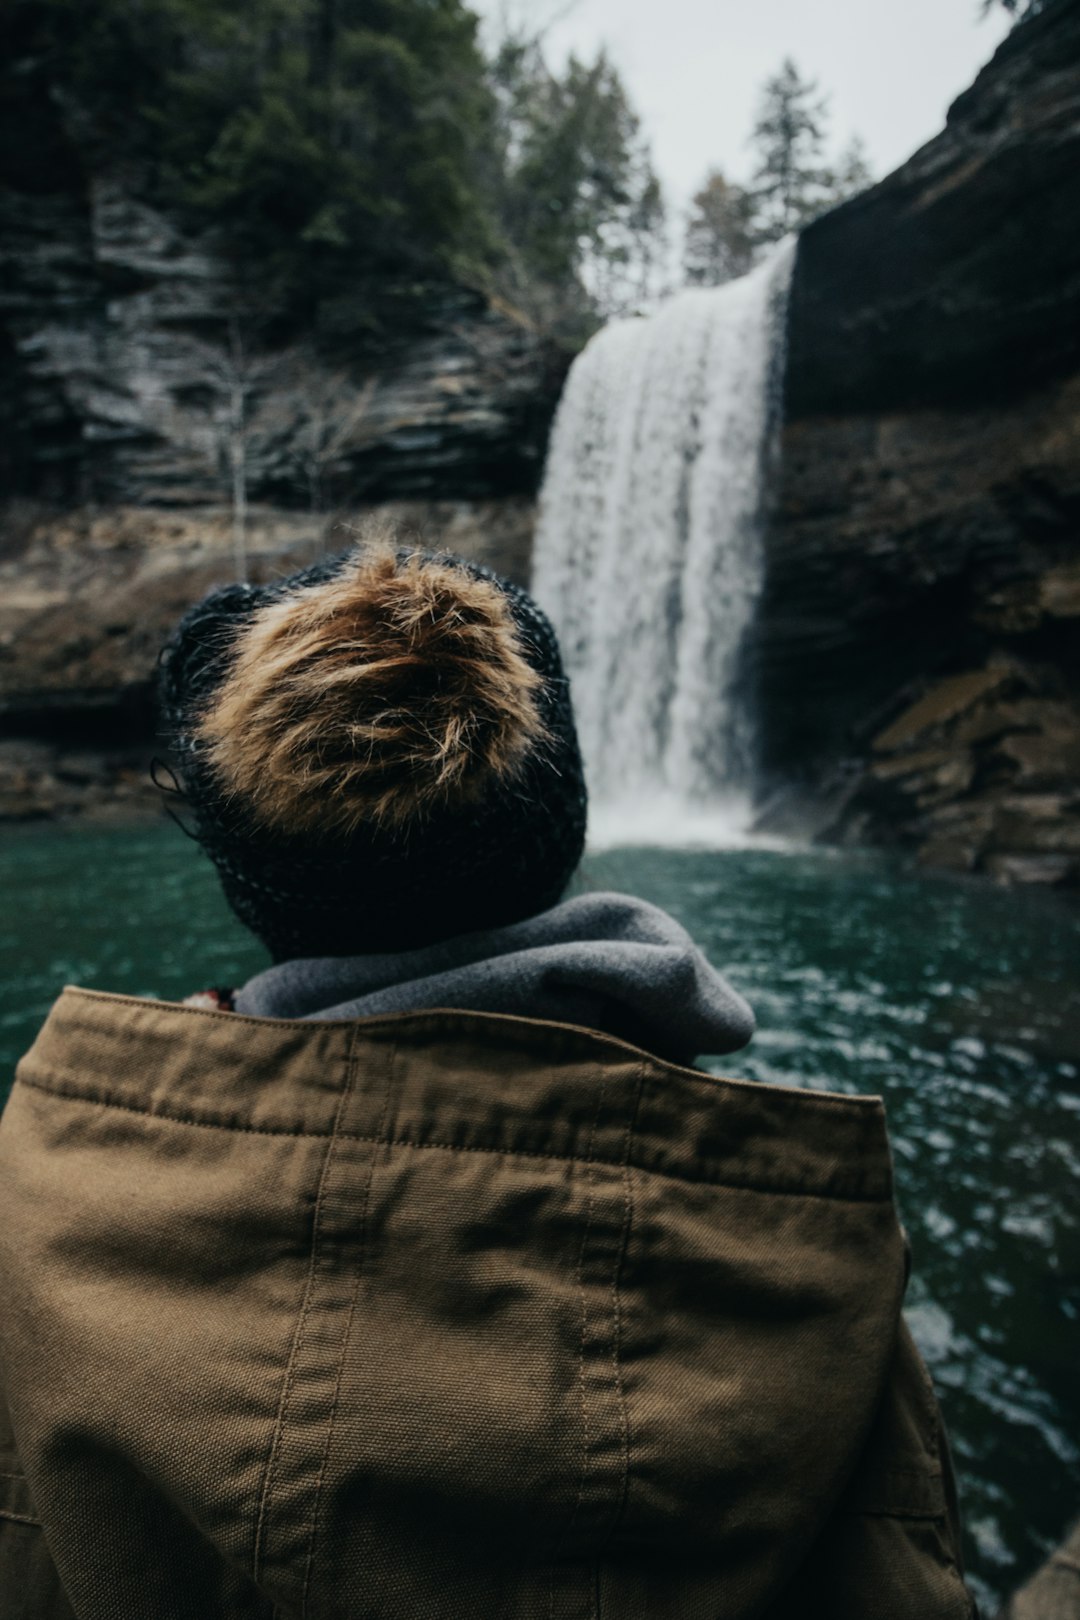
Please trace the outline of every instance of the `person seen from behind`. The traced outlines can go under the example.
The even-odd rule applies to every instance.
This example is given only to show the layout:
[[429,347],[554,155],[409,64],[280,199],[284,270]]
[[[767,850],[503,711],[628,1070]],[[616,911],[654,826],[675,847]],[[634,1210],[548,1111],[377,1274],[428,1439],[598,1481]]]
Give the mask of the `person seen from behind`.
[[463,558],[420,551],[388,536],[273,584],[222,588],[187,613],[162,656],[161,717],[195,830],[236,915],[267,946],[273,964],[246,984],[175,1004],[66,988],[22,1064],[0,1131],[0,1620],[867,1620],[964,1620],[976,1611],[963,1582],[953,1473],[932,1388],[900,1315],[907,1271],[881,1100],[717,1078],[694,1061],[740,1049],[753,1033],[752,1013],[670,916],[630,896],[569,891],[585,843],[586,793],[567,684],[552,627],[525,591]]

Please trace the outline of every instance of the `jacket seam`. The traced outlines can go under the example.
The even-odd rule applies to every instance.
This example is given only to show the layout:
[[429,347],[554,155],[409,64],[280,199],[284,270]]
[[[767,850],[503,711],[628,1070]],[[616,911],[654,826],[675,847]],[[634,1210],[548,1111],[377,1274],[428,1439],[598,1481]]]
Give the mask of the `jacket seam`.
[[[378,1128],[374,1137],[362,1139],[373,1143],[369,1157],[358,1223],[357,1250],[349,1302],[339,1348],[330,1408],[327,1418],[326,1431],[312,1503],[301,1605],[301,1617],[307,1617],[310,1588],[313,1573],[319,1509],[335,1426],[346,1355],[357,1303],[367,1237],[369,1208],[378,1147],[384,1139],[393,1081],[393,1069],[397,1046],[390,1050]],[[350,1098],[355,1089],[358,1040],[350,1044],[348,1077],[344,1095]],[[337,1135],[327,1156],[327,1177],[328,1181],[337,1143],[342,1138]]]
[[[370,1033],[383,1036],[398,1045],[394,1024],[411,1020],[427,1028],[450,1024],[479,1030],[486,1023],[537,1030],[549,1045],[555,1035],[568,1035],[625,1054],[643,1065],[654,1080],[665,1081],[672,1076],[713,1090],[722,1085],[752,1092],[762,1090],[761,1082],[703,1071],[668,1061],[606,1032],[583,1025],[463,1008],[427,1008],[403,1013],[379,1014],[359,1019],[268,1018],[67,985],[62,994],[93,1001],[115,1002],[149,1011],[161,1009],[201,1019],[222,1020],[263,1028],[354,1030],[354,1038]],[[794,1086],[769,1085],[770,1094],[816,1110],[839,1110],[845,1113],[882,1113],[885,1105],[881,1096],[816,1091]]]
[[[582,1451],[576,1491],[569,1513],[560,1530],[550,1554],[550,1561],[554,1564],[569,1535],[582,1500],[589,1469],[589,1449],[590,1437],[587,1382],[585,1360],[588,1329],[588,1304],[584,1281],[584,1263],[592,1224],[595,1199],[594,1159],[592,1149],[603,1106],[607,1083],[605,1078],[601,1083],[589,1134],[585,1164],[588,1188],[585,1216],[578,1253],[576,1277],[580,1314],[580,1330],[578,1352],[578,1379],[582,1425]],[[549,1620],[554,1620],[554,1586],[552,1582],[549,1592]]]
[[[621,1362],[623,1327],[623,1315],[620,1288],[623,1267],[628,1248],[633,1216],[633,1191],[630,1160],[646,1076],[644,1064],[640,1071],[632,1108],[628,1119],[622,1159],[624,1211],[619,1245],[612,1277],[612,1307],[613,1327],[612,1358],[619,1412],[622,1456],[622,1464],[614,1518],[602,1540],[600,1550],[607,1547],[621,1525],[628,1499],[632,1436],[627,1395]],[[599,1572],[597,1578],[597,1612],[599,1616]]]
[[943,1477],[940,1465],[932,1468],[900,1467],[889,1467],[882,1469],[881,1473],[888,1478],[897,1477],[907,1477],[939,1481]]
[[[592,1157],[588,1161],[580,1155],[512,1147],[416,1140],[405,1137],[378,1138],[370,1134],[329,1130],[322,1131],[284,1127],[260,1127],[227,1120],[204,1119],[89,1095],[81,1091],[50,1086],[20,1077],[16,1084],[48,1095],[178,1125],[264,1136],[325,1140],[338,1139],[411,1149],[471,1153],[563,1163],[601,1165],[620,1170],[622,1160]],[[680,1183],[710,1185],[743,1191],[756,1191],[782,1196],[848,1203],[891,1204],[893,1196],[891,1189],[881,1192],[827,1191],[799,1188],[762,1179],[738,1179],[690,1173],[632,1162],[641,1173]]]
[[[884,1519],[900,1521],[912,1521],[945,1523],[946,1515],[939,1510],[892,1507],[858,1506],[846,1509],[848,1516]],[[956,1571],[955,1563],[946,1552],[945,1557],[949,1567]]]
[[0,1507],[0,1518],[37,1528],[42,1528],[42,1521],[37,1518],[8,1509]]
[[[288,1361],[280,1393],[272,1438],[263,1477],[253,1550],[252,1573],[255,1583],[259,1581],[270,1498],[273,1485],[275,1466],[279,1456],[286,1412],[293,1385],[305,1328],[311,1310],[315,1287],[319,1246],[320,1224],[328,1174],[334,1146],[335,1133],[333,1129],[326,1137],[328,1143],[321,1167],[312,1224],[311,1250],[305,1283],[304,1293],[293,1334]],[[334,1121],[335,1128],[340,1122],[349,1093],[351,1048],[346,1054],[346,1083],[342,1086]],[[295,1132],[286,1134],[305,1135],[310,1133]]]

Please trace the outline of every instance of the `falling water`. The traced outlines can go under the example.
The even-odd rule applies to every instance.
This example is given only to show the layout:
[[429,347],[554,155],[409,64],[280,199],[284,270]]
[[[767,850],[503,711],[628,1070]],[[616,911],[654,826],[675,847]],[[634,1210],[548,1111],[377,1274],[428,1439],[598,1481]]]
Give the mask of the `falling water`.
[[755,748],[753,719],[740,678],[741,654],[760,588],[765,475],[781,370],[786,298],[796,246],[790,239],[748,276],[717,289],[683,291],[649,318],[612,322],[591,341],[572,368],[556,419],[541,502],[533,585],[557,627],[571,679],[593,802],[603,825],[674,837],[693,827],[731,830],[748,822]]

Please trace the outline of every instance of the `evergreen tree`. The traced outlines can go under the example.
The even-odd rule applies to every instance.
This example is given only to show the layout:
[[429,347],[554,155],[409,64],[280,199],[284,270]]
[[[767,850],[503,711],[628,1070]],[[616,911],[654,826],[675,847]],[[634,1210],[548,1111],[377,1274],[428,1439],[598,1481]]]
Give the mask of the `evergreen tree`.
[[561,74],[548,68],[538,39],[506,36],[493,56],[492,79],[496,95],[498,142],[489,174],[493,208],[501,233],[503,253],[499,279],[509,297],[538,319],[569,334],[595,323],[595,314],[620,313],[646,296],[664,253],[664,203],[647,145],[619,74],[602,50],[591,63],[572,56]]
[[803,79],[791,57],[785,59],[778,73],[764,85],[751,140],[759,157],[751,188],[758,215],[756,231],[759,241],[774,242],[805,224],[830,203],[830,174],[820,161],[825,138],[825,101],[814,82]]
[[752,266],[755,254],[754,200],[746,190],[728,181],[720,171],[713,169],[693,198],[684,241],[684,278],[688,285],[716,286],[745,274]]
[[472,179],[472,149],[491,137],[493,106],[473,13],[459,0],[12,0],[30,29],[31,47],[48,55],[53,82],[105,159],[139,172],[148,195],[188,212],[194,222],[220,227],[254,276],[310,315],[322,298],[389,270],[424,276],[482,260],[492,249],[491,231]]

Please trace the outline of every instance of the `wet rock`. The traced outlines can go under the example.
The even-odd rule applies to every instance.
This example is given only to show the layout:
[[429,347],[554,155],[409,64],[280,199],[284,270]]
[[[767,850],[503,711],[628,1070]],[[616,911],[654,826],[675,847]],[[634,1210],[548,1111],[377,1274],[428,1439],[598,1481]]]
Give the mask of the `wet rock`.
[[1013,883],[1040,884],[1060,886],[1072,881],[1077,877],[1078,865],[1076,859],[1065,855],[1002,855],[990,854],[986,860],[986,870],[996,879],[1007,884]]
[[969,751],[938,749],[919,752],[872,764],[869,771],[869,779],[879,790],[879,801],[885,803],[898,796],[901,803],[909,797],[918,809],[924,809],[963,794],[970,786],[975,772],[974,758]]
[[788,399],[792,418],[918,407],[931,400],[980,405],[989,400],[1009,400],[1074,372],[1080,364],[1080,244],[1074,222],[1080,215],[1080,13],[1071,0],[1049,0],[1039,15],[1011,32],[968,90],[949,109],[945,130],[879,184],[806,229],[800,241],[800,262],[792,294]]
[[[802,237],[793,283],[781,485],[767,541],[767,573],[752,664],[761,707],[763,761],[771,792],[785,781],[830,803],[838,768],[857,784],[824,833],[901,844],[929,865],[988,872],[1012,881],[1072,880],[1070,830],[1050,831],[1033,798],[1049,793],[1067,825],[1080,768],[1080,238],[1070,224],[1080,212],[1080,10],[1068,0],[1049,0],[1038,16],[1017,27],[950,113],[945,131],[885,181],[811,225]],[[1000,800],[1033,795],[1028,811],[1002,810]]]
[[242,454],[249,499],[294,507],[379,501],[406,498],[475,499],[536,492],[548,427],[570,358],[509,306],[450,280],[430,283],[419,300],[386,283],[368,298],[398,312],[363,339],[336,331],[331,315],[303,330],[286,312],[243,291],[223,239],[157,207],[137,166],[110,167],[100,143],[82,139],[79,107],[50,84],[47,54],[26,57],[15,50],[0,65],[0,99],[17,108],[24,148],[46,156],[30,164],[9,147],[0,154],[0,229],[6,265],[0,300],[0,498],[11,494],[116,505],[208,505],[228,498],[240,398]]
[[[8,515],[18,528],[17,542],[6,549],[0,515],[0,819],[102,812],[111,798],[120,807],[157,808],[146,770],[154,744],[153,686],[158,652],[183,611],[210,589],[235,579],[231,514],[221,507],[170,511],[132,508],[28,511],[24,505]],[[273,579],[351,544],[369,521],[390,521],[408,540],[435,549],[454,549],[523,582],[527,578],[534,516],[531,499],[510,498],[496,501],[401,502],[319,518],[255,507],[247,531],[250,579]]]
[[94,820],[157,820],[163,813],[162,796],[153,783],[149,749],[111,748],[98,751],[70,751],[61,743],[9,738],[0,740],[0,821],[24,821],[78,816]]
[[875,753],[890,754],[900,751],[900,760],[904,758],[902,750],[921,741],[929,734],[941,732],[956,718],[968,715],[975,706],[1017,679],[1016,672],[1006,667],[998,667],[962,674],[938,683],[916,703],[874,739],[872,746]]
[[920,865],[956,871],[985,872],[999,881],[1071,885],[1080,881],[1080,701],[1062,699],[1055,675],[1011,664],[997,664],[983,670],[967,671],[934,684],[873,739],[871,751],[835,821],[823,830],[826,837],[849,839],[854,827],[862,837],[912,848]]

